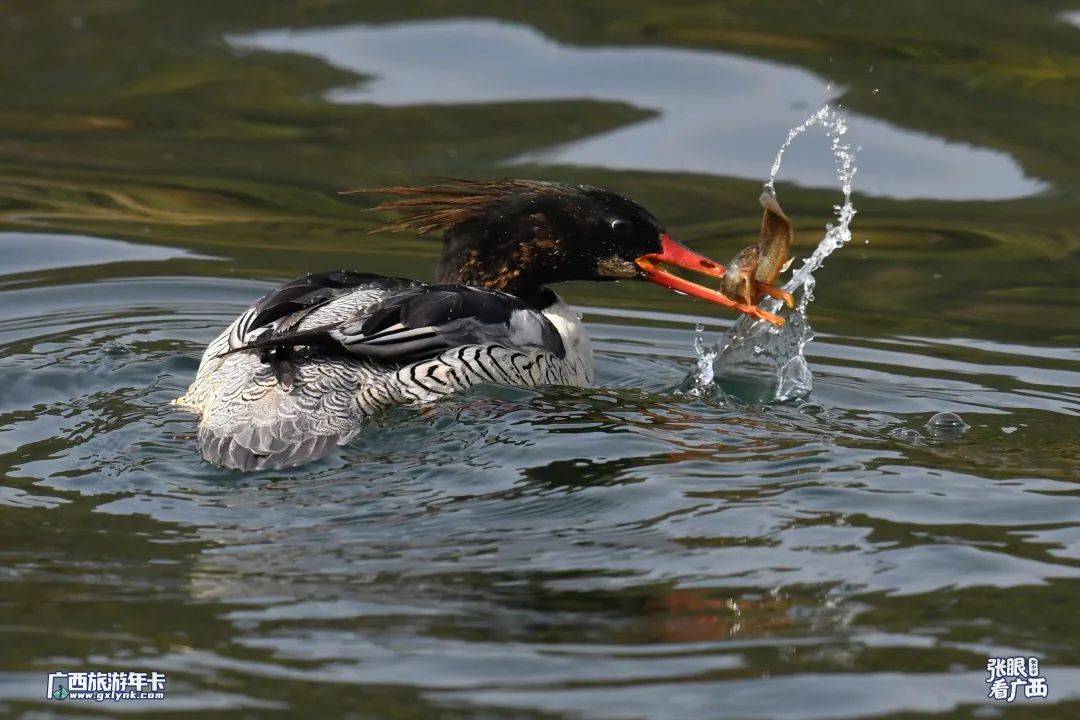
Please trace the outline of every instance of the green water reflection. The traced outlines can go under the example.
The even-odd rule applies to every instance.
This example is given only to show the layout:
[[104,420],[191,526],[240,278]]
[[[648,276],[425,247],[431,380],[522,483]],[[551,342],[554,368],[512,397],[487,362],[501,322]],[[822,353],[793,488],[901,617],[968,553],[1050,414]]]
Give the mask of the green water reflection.
[[[242,297],[262,286],[228,286],[341,267],[429,279],[439,246],[430,239],[371,233],[385,218],[366,210],[375,201],[337,191],[450,177],[524,176],[610,186],[644,203],[688,245],[722,259],[755,234],[760,177],[503,164],[504,160],[648,120],[656,110],[591,99],[395,107],[327,102],[325,92],[364,79],[308,55],[238,51],[225,36],[264,30],[478,16],[527,25],[564,44],[722,51],[801,67],[843,87],[844,106],[891,125],[1006,154],[1047,189],[1034,196],[1002,201],[936,201],[857,196],[855,239],[820,272],[812,324],[870,353],[905,335],[944,341],[925,355],[955,366],[911,368],[912,378],[973,376],[987,394],[1027,393],[1045,404],[1015,410],[1025,432],[1003,436],[981,396],[970,444],[886,448],[868,431],[882,414],[915,415],[924,408],[876,408],[807,424],[779,440],[789,418],[734,418],[705,404],[658,404],[688,365],[634,366],[653,379],[611,376],[613,403],[554,391],[518,413],[554,437],[541,447],[568,455],[517,466],[521,478],[480,488],[496,459],[528,453],[513,418],[491,433],[508,450],[484,455],[433,501],[434,470],[379,455],[390,444],[456,456],[479,442],[407,415],[397,436],[389,420],[363,450],[376,479],[408,474],[410,482],[380,497],[375,480],[355,487],[323,467],[309,476],[236,479],[187,463],[165,479],[154,468],[184,427],[160,408],[193,367],[194,338],[224,318],[183,317],[183,340],[136,325],[131,394],[71,379],[51,387],[60,399],[16,396],[17,382],[0,391],[0,463],[11,496],[0,495],[0,670],[15,678],[0,687],[0,713],[29,717],[43,705],[23,690],[51,668],[145,661],[176,674],[176,695],[197,694],[208,717],[313,714],[394,717],[600,715],[620,694],[588,676],[591,643],[629,686],[852,672],[974,673],[985,645],[1038,649],[1050,663],[1074,669],[1050,686],[1062,698],[1079,677],[1076,520],[1054,515],[1052,503],[1074,501],[1080,445],[1074,392],[1053,379],[1075,374],[1080,310],[1080,145],[1080,28],[1063,21],[1067,2],[648,2],[604,0],[562,3],[424,2],[54,1],[10,3],[0,18],[0,233],[69,233],[185,250],[171,259],[6,272],[0,287],[12,308],[41,301],[20,291],[97,287],[105,298],[120,281],[178,277]],[[834,604],[843,572],[826,563],[815,581],[809,568],[779,594],[753,572],[751,551],[777,547],[771,533],[790,529],[816,548],[948,546],[958,552],[934,565],[947,575],[982,550],[1007,556],[1017,576],[1042,578],[1013,587],[935,584],[909,577]],[[887,504],[861,509],[807,489],[784,526],[739,528],[740,509],[801,488],[800,461],[820,436],[847,450],[814,466],[824,494],[834,478],[886,494],[869,476],[913,465],[972,488],[949,498],[968,508],[990,493],[999,505],[933,517],[934,499],[951,491],[922,485],[925,516],[890,517]],[[520,655],[550,670],[553,685],[584,693],[577,708],[545,703],[517,685],[486,697],[484,682],[423,686],[362,665],[367,656],[410,679],[429,672],[427,646],[393,656],[397,635],[482,645],[489,679]],[[498,527],[552,509],[567,513],[544,539],[582,555],[564,567],[545,566],[543,542],[495,567],[482,560],[499,549]],[[567,298],[581,305],[706,314],[702,307],[651,286],[568,287]],[[147,476],[107,491],[69,455],[80,442],[107,437],[133,452]],[[804,255],[820,237],[837,194],[780,183]],[[269,611],[280,600],[315,601],[354,593],[374,606],[282,620]],[[318,502],[344,509],[310,538],[276,514],[307,481],[297,513]],[[638,497],[641,516],[611,525],[618,552],[609,558],[588,554],[606,535],[573,542],[572,528],[629,511]],[[689,528],[667,537],[652,527],[714,502],[736,529]],[[728,458],[763,474],[759,484],[699,487],[706,465]],[[721,582],[688,559],[698,552],[744,553],[745,574]],[[47,330],[0,345],[0,359],[34,356],[38,373],[50,366]],[[428,547],[397,545],[396,524],[365,513],[353,492],[406,519]],[[475,493],[484,500],[452,526],[424,525],[423,514]],[[108,320],[120,325],[143,317],[146,299],[133,284]],[[1009,482],[1034,482],[1018,521],[1028,538],[1009,531]],[[1008,717],[1076,717],[1075,701],[1010,708]],[[679,509],[646,503],[663,473],[683,491]],[[581,427],[634,450],[625,455],[572,445]],[[456,573],[439,564],[443,531],[471,563]],[[924,707],[943,717],[970,716],[979,697]],[[350,646],[320,658],[335,637],[360,647],[361,682],[349,676]],[[1047,374],[1038,391],[1017,387],[1010,365]],[[39,438],[30,423],[52,413],[63,433]],[[274,551],[259,559],[221,551],[266,542]],[[176,498],[143,515],[133,505],[144,495]],[[712,424],[744,424],[718,450]],[[735,637],[749,643],[715,655],[708,644]],[[622,582],[652,558],[658,577]],[[560,643],[569,646],[568,672],[554,660]],[[853,393],[845,376],[825,393]],[[653,666],[626,647],[664,657]],[[115,356],[102,375],[129,369]],[[395,610],[406,598],[427,612]],[[250,526],[227,513],[250,509]],[[897,392],[915,404],[919,385]],[[34,378],[11,371],[35,395]]]

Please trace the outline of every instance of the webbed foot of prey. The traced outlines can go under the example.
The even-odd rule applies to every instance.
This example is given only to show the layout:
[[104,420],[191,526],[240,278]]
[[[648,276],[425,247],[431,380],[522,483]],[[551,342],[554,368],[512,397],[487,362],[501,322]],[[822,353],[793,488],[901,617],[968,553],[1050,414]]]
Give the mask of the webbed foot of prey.
[[795,300],[792,294],[784,290],[765,283],[757,282],[757,289],[769,296],[782,301],[790,308],[795,308]]

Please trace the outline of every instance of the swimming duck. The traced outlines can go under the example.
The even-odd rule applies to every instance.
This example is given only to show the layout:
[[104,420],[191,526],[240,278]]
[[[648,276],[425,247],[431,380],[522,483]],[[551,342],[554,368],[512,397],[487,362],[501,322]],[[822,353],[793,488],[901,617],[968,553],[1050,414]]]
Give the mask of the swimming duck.
[[434,283],[345,270],[309,275],[286,284],[262,297],[207,346],[190,389],[174,403],[201,415],[196,442],[205,460],[236,469],[281,468],[317,459],[355,436],[366,418],[389,406],[420,404],[483,382],[530,387],[549,384],[588,387],[594,378],[592,346],[581,320],[548,285],[566,281],[640,279],[773,321],[775,316],[663,270],[662,263],[723,279],[725,267],[675,242],[651,213],[625,197],[601,188],[521,180],[455,181],[433,187],[380,189],[397,198],[378,207],[405,212],[391,228],[443,233],[443,248]]

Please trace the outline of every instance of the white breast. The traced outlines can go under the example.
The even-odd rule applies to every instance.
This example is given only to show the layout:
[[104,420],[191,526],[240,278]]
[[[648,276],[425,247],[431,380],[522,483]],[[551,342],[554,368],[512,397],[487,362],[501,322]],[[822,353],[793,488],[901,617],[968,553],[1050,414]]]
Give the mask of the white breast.
[[542,311],[543,315],[553,324],[561,337],[566,351],[566,362],[577,371],[583,380],[582,385],[587,386],[592,384],[594,377],[593,351],[591,341],[579,314],[574,311],[559,298],[556,302]]

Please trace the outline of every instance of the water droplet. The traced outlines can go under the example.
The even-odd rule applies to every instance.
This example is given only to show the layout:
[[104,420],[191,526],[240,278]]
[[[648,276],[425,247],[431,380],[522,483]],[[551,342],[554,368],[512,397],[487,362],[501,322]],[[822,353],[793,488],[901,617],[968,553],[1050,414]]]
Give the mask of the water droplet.
[[958,414],[950,412],[940,412],[931,417],[925,426],[931,435],[938,438],[958,438],[964,435],[970,428]]
[[697,357],[696,369],[693,388],[690,389],[691,394],[700,395],[712,384],[714,377],[714,364],[718,351],[715,346],[709,347],[706,342],[703,333],[705,328],[704,324],[699,322],[695,326],[695,335],[693,344]]

